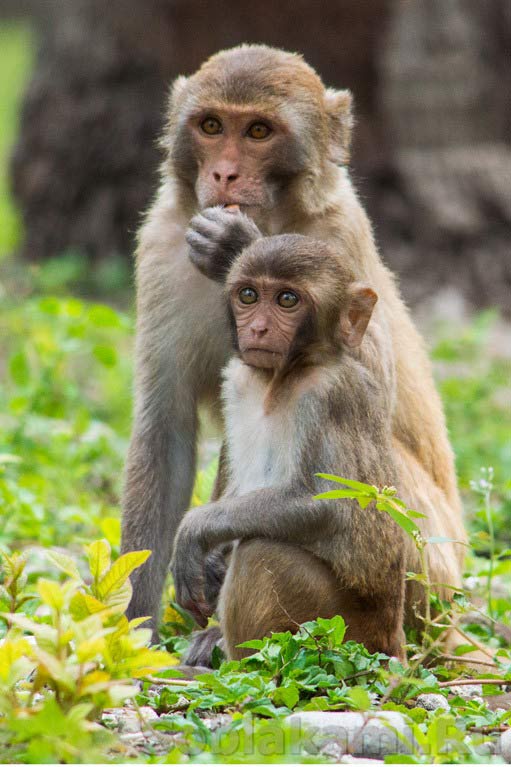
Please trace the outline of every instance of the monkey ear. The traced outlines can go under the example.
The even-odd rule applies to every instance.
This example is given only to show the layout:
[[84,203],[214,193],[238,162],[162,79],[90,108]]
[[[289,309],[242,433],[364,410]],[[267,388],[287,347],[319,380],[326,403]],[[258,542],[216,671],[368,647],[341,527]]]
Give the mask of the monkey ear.
[[352,129],[353,125],[352,102],[352,93],[348,90],[335,90],[331,88],[327,88],[325,94],[325,106],[327,114],[329,130],[329,159],[336,164],[345,164],[349,161],[349,157]]
[[169,98],[170,107],[174,107],[179,104],[185,91],[187,87],[189,78],[185,76],[178,76],[174,81],[171,86]]
[[167,121],[166,128],[163,133],[158,142],[160,148],[167,152],[171,151],[175,137],[175,133],[179,120],[179,116],[182,111],[185,94],[187,87],[189,78],[184,76],[178,76],[172,84],[169,93],[167,105]]
[[369,286],[359,283],[355,283],[349,287],[347,305],[341,316],[340,324],[341,336],[344,343],[350,348],[354,348],[360,345],[372,315],[373,309],[378,299],[377,294]]

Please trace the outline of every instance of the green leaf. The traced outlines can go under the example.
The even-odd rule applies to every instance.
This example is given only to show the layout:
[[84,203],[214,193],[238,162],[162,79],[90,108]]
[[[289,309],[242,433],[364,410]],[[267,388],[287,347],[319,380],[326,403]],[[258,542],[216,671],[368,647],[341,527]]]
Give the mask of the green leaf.
[[110,567],[111,561],[111,549],[110,545],[106,539],[101,539],[96,541],[95,541],[86,547],[90,570],[95,584],[103,577]]
[[106,367],[113,367],[117,362],[117,354],[116,350],[112,345],[98,344],[93,349],[93,353],[97,360]]
[[393,498],[393,502],[396,503],[400,502],[399,503],[402,507],[406,509],[406,512],[409,517],[414,518],[427,518],[427,515],[425,514],[412,509],[407,509],[405,504],[398,499],[397,498]]
[[143,564],[151,554],[151,550],[140,550],[142,551],[130,552],[123,555],[116,561],[97,586],[97,595],[100,600],[104,600],[113,594],[112,593],[122,588],[127,579],[133,571]]
[[367,690],[359,686],[355,686],[348,690],[346,697],[353,709],[360,711],[368,711],[371,706],[371,700]]
[[72,617],[75,621],[79,622],[87,618],[91,615],[104,611],[107,609],[105,605],[90,594],[85,594],[82,592],[77,592],[71,599],[69,605],[69,610]]
[[131,584],[127,577],[126,580],[117,588],[113,590],[107,595],[104,598],[105,603],[112,613],[116,614],[125,612],[131,600],[133,591]]
[[9,372],[14,382],[19,386],[26,386],[30,381],[30,368],[27,356],[23,350],[20,350],[11,355],[9,362]]
[[10,622],[22,629],[34,635],[39,642],[43,642],[46,644],[55,645],[57,638],[57,633],[56,629],[46,624],[38,623],[22,615],[16,614],[10,614],[2,613],[4,617],[9,618]]
[[457,656],[462,656],[468,653],[476,651],[478,649],[475,645],[467,644],[457,645],[454,649],[454,654]]
[[60,570],[72,578],[78,580],[82,580],[76,564],[73,558],[60,552],[53,550],[44,552],[48,559]]
[[37,588],[42,600],[44,604],[56,610],[61,610],[64,604],[64,593],[62,587],[57,583],[46,579],[40,578],[37,583]]
[[89,309],[88,316],[90,322],[97,327],[104,327],[115,328],[121,325],[120,319],[115,310],[105,305],[98,305],[93,306]]
[[315,476],[341,484],[343,484],[373,498],[377,498],[378,490],[374,486],[359,482],[354,480],[350,480],[334,475],[318,473]]
[[[401,512],[386,505],[383,510],[390,515],[393,520],[407,533],[410,535],[419,534],[420,536],[420,530],[416,524]],[[378,503],[376,508],[380,508]]]
[[299,700],[299,691],[297,686],[293,681],[285,686],[282,686],[276,689],[272,699],[276,705],[283,705],[292,710]]
[[37,647],[35,653],[39,663],[43,668],[47,675],[60,686],[64,687],[71,692],[75,691],[76,683],[72,675],[63,662],[51,654]]

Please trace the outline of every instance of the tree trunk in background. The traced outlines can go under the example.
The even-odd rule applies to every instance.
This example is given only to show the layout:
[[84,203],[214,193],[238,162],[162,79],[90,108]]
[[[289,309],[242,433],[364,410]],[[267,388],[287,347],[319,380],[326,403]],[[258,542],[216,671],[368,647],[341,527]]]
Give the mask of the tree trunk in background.
[[455,285],[474,306],[497,304],[511,311],[511,8],[509,0],[482,2],[478,0],[408,0],[395,8],[381,64],[380,112],[390,151],[386,171],[373,180],[372,206],[386,257],[401,276],[406,295],[413,303],[445,286]]
[[475,305],[497,302],[508,306],[511,287],[511,257],[509,246],[511,211],[510,109],[508,91],[510,68],[511,13],[508,0],[428,0],[316,0],[282,0],[278,3],[181,0],[48,0],[38,13],[41,47],[33,77],[25,98],[20,137],[13,158],[13,186],[24,215],[26,229],[25,256],[39,260],[67,249],[81,249],[97,260],[113,253],[131,253],[141,216],[156,188],[159,156],[155,141],[162,127],[167,86],[178,73],[192,73],[211,52],[243,42],[262,42],[301,52],[329,84],[354,90],[357,116],[353,162],[354,177],[375,222],[377,236],[387,261],[401,274],[405,294],[413,303],[449,284],[458,285]]

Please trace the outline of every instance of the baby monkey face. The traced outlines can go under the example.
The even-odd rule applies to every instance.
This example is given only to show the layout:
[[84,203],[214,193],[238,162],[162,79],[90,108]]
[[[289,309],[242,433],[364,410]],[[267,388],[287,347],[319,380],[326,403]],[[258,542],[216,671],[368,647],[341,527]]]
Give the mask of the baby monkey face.
[[231,305],[236,325],[239,351],[244,362],[254,367],[268,369],[276,369],[282,365],[288,354],[298,331],[306,317],[311,312],[311,305],[307,296],[295,287],[267,277],[263,277],[235,285],[230,292]]

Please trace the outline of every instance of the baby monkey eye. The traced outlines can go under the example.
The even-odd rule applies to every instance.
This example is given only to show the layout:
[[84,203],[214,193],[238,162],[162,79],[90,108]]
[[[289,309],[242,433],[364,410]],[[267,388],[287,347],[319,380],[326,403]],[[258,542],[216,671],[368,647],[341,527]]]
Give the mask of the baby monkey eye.
[[260,122],[256,122],[251,125],[248,130],[247,135],[256,140],[261,140],[267,138],[270,134],[272,132],[270,127],[264,123]]
[[291,308],[295,306],[299,302],[299,298],[294,292],[290,291],[284,291],[277,296],[277,301],[280,306],[284,308]]
[[240,290],[238,295],[240,300],[242,304],[249,305],[255,303],[258,299],[258,294],[253,288],[247,287]]
[[200,127],[202,131],[208,135],[216,135],[222,132],[222,125],[218,119],[210,116],[206,118],[201,122]]

